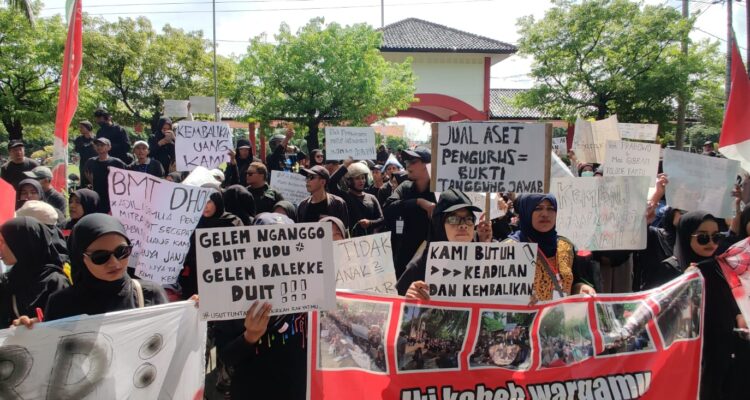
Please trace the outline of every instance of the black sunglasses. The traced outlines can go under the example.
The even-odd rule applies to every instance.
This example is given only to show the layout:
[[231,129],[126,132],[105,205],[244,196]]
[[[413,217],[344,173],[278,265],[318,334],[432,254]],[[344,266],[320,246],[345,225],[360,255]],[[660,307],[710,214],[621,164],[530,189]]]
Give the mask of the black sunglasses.
[[91,253],[82,253],[86,256],[91,260],[91,262],[97,265],[103,265],[114,255],[117,260],[121,260],[130,256],[131,255],[133,246],[131,245],[119,245],[114,251],[100,250],[95,251]]
[[706,233],[701,233],[697,234],[690,235],[695,238],[699,245],[704,245],[708,244],[710,240],[717,245],[724,236],[720,233],[715,233],[710,235]]

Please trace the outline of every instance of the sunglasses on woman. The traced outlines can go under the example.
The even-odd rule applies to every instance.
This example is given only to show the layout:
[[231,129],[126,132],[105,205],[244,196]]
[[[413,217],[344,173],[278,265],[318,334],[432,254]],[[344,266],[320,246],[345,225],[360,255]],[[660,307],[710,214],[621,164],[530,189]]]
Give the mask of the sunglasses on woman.
[[91,262],[97,265],[103,265],[107,263],[109,259],[113,256],[118,260],[123,260],[131,255],[133,246],[131,245],[120,245],[112,251],[102,250],[97,250],[93,252],[89,253],[82,253],[89,258]]
[[701,233],[697,234],[690,235],[696,238],[697,243],[701,245],[706,245],[711,241],[717,245],[724,236],[720,233],[714,233],[710,235],[706,233]]
[[475,224],[475,217],[472,216],[462,217],[455,215],[451,215],[446,218],[445,222],[450,225],[459,225],[474,226]]

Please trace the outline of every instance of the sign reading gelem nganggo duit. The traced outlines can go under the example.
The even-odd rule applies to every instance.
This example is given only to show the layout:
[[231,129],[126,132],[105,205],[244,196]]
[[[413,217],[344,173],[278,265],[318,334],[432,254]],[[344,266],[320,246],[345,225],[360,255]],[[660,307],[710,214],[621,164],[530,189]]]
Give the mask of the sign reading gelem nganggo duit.
[[432,151],[432,189],[441,192],[452,188],[468,192],[494,192],[543,193],[547,191],[549,183],[551,140],[551,124],[539,124],[477,122],[462,122],[433,124]]

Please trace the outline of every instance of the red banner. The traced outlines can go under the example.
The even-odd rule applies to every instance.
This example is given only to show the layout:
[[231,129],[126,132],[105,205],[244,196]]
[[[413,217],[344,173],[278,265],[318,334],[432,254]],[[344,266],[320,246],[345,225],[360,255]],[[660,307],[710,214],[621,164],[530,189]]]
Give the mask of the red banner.
[[310,339],[309,391],[311,399],[481,400],[519,399],[696,399],[698,394],[702,339],[703,280],[699,272],[691,272],[653,291],[624,295],[578,296],[531,306],[432,301],[420,302],[398,298],[338,292],[336,310],[313,314]]

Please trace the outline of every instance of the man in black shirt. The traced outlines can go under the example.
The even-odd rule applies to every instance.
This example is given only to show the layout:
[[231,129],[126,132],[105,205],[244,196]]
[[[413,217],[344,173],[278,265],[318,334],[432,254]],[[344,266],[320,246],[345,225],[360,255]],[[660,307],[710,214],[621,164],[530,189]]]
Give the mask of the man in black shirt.
[[17,186],[22,180],[27,178],[24,173],[33,169],[39,166],[37,162],[29,158],[25,157],[25,150],[23,141],[19,140],[11,140],[8,144],[8,149],[10,157],[9,161],[4,164],[0,169],[0,177],[9,183],[18,190]]
[[44,201],[52,206],[60,212],[62,216],[66,215],[67,202],[64,196],[56,191],[52,186],[51,183],[53,176],[52,172],[48,167],[40,166],[35,168],[31,171],[25,172],[26,177],[38,180],[44,192]]
[[108,179],[109,167],[113,167],[122,169],[126,169],[126,165],[118,158],[110,157],[108,153],[111,147],[109,140],[105,138],[96,138],[94,144],[98,156],[87,161],[84,168],[84,172],[92,183],[93,189],[99,195],[100,199],[99,205],[101,213],[110,213],[110,207],[108,193]]
[[79,123],[79,129],[80,135],[74,141],[74,146],[75,152],[77,152],[79,156],[79,170],[81,174],[81,181],[80,183],[81,187],[85,187],[92,183],[85,178],[85,176],[82,172],[84,169],[85,164],[90,158],[98,156],[94,148],[93,143],[94,139],[93,134],[93,125],[88,121],[84,120]]
[[246,181],[248,190],[254,198],[256,211],[256,215],[265,212],[272,212],[276,203],[280,201],[284,200],[283,196],[275,190],[270,188],[267,183],[268,177],[268,171],[265,165],[260,162],[252,162],[248,167],[246,173]]
[[310,169],[303,169],[307,179],[306,188],[311,195],[300,203],[298,209],[298,222],[317,222],[322,216],[332,216],[338,218],[348,227],[349,221],[347,206],[344,200],[340,197],[326,192],[326,187],[330,177],[328,172],[323,166],[315,166]]
[[140,140],[133,144],[133,152],[137,160],[127,167],[132,171],[144,172],[159,178],[163,178],[165,174],[162,164],[156,159],[149,158],[149,146],[147,142]]
[[291,127],[287,127],[286,136],[276,135],[269,142],[269,146],[271,150],[271,154],[266,157],[266,165],[268,166],[268,170],[273,171],[273,170],[284,171],[286,166],[286,148],[290,139],[294,136],[294,131]]
[[[327,185],[328,191],[344,199],[347,205],[347,209],[349,217],[349,224],[347,227],[353,237],[363,236],[378,232],[384,220],[382,211],[379,203],[377,199],[374,195],[364,192],[369,174],[369,169],[363,162],[354,162],[350,159],[344,161],[342,166],[333,174]],[[346,192],[340,189],[338,183],[342,176],[345,176],[348,190]]]
[[128,154],[130,151],[130,143],[127,133],[124,128],[114,123],[108,111],[100,108],[95,111],[96,123],[101,127],[97,132],[96,138],[107,138],[111,144],[110,156],[121,160],[126,165],[132,162],[132,157]]

